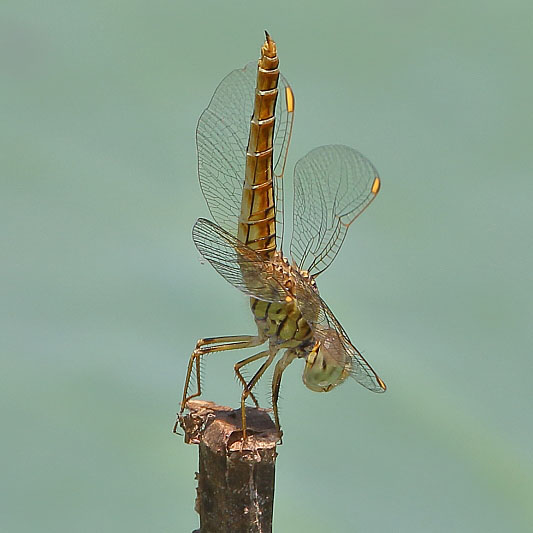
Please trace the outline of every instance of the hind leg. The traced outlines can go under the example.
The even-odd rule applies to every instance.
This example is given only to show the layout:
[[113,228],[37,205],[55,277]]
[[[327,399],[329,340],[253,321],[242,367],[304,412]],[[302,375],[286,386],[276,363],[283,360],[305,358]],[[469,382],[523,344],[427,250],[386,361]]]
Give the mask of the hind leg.
[[[181,405],[180,414],[184,410],[187,402],[191,399],[201,395],[200,364],[201,357],[207,354],[218,352],[258,346],[264,342],[263,338],[259,336],[244,335],[242,336],[224,336],[208,338],[198,340],[195,348],[189,360]],[[196,392],[188,395],[189,391],[193,368],[196,370]]]

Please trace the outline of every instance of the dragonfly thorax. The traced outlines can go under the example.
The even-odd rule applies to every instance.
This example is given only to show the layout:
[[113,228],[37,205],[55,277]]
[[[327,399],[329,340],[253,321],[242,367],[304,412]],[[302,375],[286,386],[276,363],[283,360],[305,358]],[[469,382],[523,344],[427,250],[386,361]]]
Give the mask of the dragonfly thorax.
[[309,344],[312,339],[312,329],[301,313],[296,299],[288,297],[286,302],[282,303],[274,302],[267,302],[253,298],[251,298],[251,308],[259,330],[264,337],[268,338],[271,344],[279,345],[282,344],[287,348],[300,348]]
[[284,287],[287,291],[289,297],[297,297],[295,294],[294,287],[302,284],[302,282],[311,286],[318,294],[318,289],[314,277],[306,270],[300,270],[294,262],[290,264],[288,259],[284,256],[281,251],[276,251],[273,256],[272,261],[273,267],[282,278]]
[[273,343],[289,348],[305,349],[306,354],[309,350],[308,346],[314,344],[312,325],[302,316],[301,307],[306,305],[306,301],[302,294],[301,286],[310,286],[312,292],[318,292],[314,280],[308,273],[300,271],[295,265],[291,265],[281,252],[276,251],[266,267],[270,270],[271,274],[284,289],[285,299],[276,301],[265,301],[251,297],[251,308],[256,322],[261,333]]

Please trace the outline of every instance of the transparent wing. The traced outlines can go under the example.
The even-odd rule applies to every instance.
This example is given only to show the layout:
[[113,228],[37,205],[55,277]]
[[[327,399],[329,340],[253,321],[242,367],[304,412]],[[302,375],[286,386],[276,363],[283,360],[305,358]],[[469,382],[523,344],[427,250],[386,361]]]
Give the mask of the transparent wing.
[[[219,84],[208,106],[199,119],[196,135],[198,155],[198,169],[200,185],[212,216],[219,225],[232,235],[237,235],[238,218],[240,211],[242,189],[245,173],[246,155],[251,117],[253,110],[257,71],[257,62],[251,62],[245,68],[233,71]],[[279,92],[276,107],[276,118],[273,144],[275,184],[277,207],[278,240],[282,238],[283,218],[283,201],[282,180],[292,128],[293,117],[292,92],[286,79],[280,75],[278,84]]]
[[276,105],[276,113],[275,130],[273,144],[273,170],[275,178],[276,218],[276,241],[278,250],[282,250],[283,246],[284,226],[284,198],[283,189],[284,175],[288,152],[292,131],[294,116],[294,94],[288,82],[284,76],[280,74],[278,84],[279,90]]
[[223,277],[232,285],[247,295],[266,301],[283,303],[288,295],[282,284],[282,279],[273,267],[272,263],[263,260],[261,256],[243,244],[236,238],[214,223],[206,219],[199,218],[193,226],[192,234],[194,243],[201,254],[215,269]]
[[358,350],[351,342],[348,336],[334,315],[324,301],[321,298],[321,315],[324,321],[321,327],[317,327],[315,333],[315,338],[331,339],[333,337],[341,348],[351,359],[350,372],[352,378],[369,390],[380,393],[385,392],[386,388],[385,384]]
[[306,280],[300,276],[293,274],[293,292],[296,297],[300,311],[305,320],[311,325],[314,333],[314,339],[322,342],[329,346],[329,354],[338,361],[340,366],[346,367],[347,362],[350,374],[355,380],[366,388],[374,392],[383,392],[387,389],[385,384],[357,349],[351,342],[347,334],[326,303],[319,295],[317,290]]
[[316,276],[327,268],[336,256],[343,242],[349,226],[364,210],[376,196],[380,186],[380,180],[377,172],[372,163],[356,150],[342,145],[330,145],[314,149],[297,162],[295,167],[294,196],[293,233],[290,248],[292,256],[299,268],[308,271]]

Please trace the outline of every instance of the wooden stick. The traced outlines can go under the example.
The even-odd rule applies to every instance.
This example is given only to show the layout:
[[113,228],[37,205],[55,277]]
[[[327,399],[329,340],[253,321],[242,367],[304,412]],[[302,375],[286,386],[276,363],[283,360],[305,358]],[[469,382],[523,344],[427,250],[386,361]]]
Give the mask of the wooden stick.
[[200,516],[200,529],[194,533],[272,533],[276,446],[280,436],[266,409],[246,408],[248,438],[242,442],[241,412],[208,401],[188,401],[187,407],[190,413],[180,417],[177,422],[185,432],[185,443],[199,444],[199,471],[196,476],[198,483],[195,507]]

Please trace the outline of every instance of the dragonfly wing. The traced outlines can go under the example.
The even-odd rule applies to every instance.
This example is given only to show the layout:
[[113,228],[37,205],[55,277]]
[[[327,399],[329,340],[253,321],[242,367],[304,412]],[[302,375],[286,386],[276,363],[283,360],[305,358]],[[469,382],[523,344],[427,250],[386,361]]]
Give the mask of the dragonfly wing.
[[316,337],[336,335],[340,344],[345,352],[351,359],[350,375],[360,384],[371,391],[380,393],[385,392],[386,388],[385,384],[366,360],[353,344],[337,319],[324,301],[321,299],[321,315],[323,318],[323,327],[317,327]]
[[331,348],[329,352],[339,363],[339,365],[345,367],[347,363],[350,370],[350,374],[355,380],[366,388],[374,392],[384,392],[386,388],[385,384],[362,355],[352,343],[342,326],[316,289],[303,278],[294,275],[293,279],[294,285],[293,291],[296,297],[300,311],[305,320],[312,326],[315,340],[329,344]]
[[243,244],[236,238],[214,223],[206,219],[199,218],[194,225],[192,232],[193,240],[197,248],[204,258],[214,267],[217,272],[231,284],[242,292],[258,299],[271,302],[284,302],[288,294],[282,284],[282,280],[270,262],[266,261],[257,253]]
[[293,233],[290,249],[293,258],[300,269],[308,270],[312,274],[317,275],[325,270],[336,256],[343,242],[349,226],[364,210],[376,196],[380,186],[380,180],[377,172],[372,163],[356,150],[342,145],[330,145],[314,149],[297,162],[295,167],[294,196]]
[[290,86],[286,78],[280,74],[278,84],[278,95],[276,105],[276,111],[275,128],[273,146],[273,165],[276,208],[276,241],[277,247],[280,251],[283,246],[284,222],[284,198],[283,189],[284,175],[287,157],[292,131],[294,116],[294,95]]
[[[242,190],[245,173],[246,157],[251,117],[253,111],[257,71],[257,62],[251,62],[245,68],[233,71],[219,84],[207,108],[200,117],[197,127],[196,136],[198,156],[198,169],[200,185],[212,216],[221,227],[233,235],[237,235],[237,226],[241,208]],[[273,143],[274,155],[275,192],[277,203],[277,222],[281,229],[277,232],[281,237],[283,197],[282,193],[282,180],[292,128],[294,102],[292,92],[286,79],[280,75],[279,80],[279,93],[276,106],[276,120]]]

